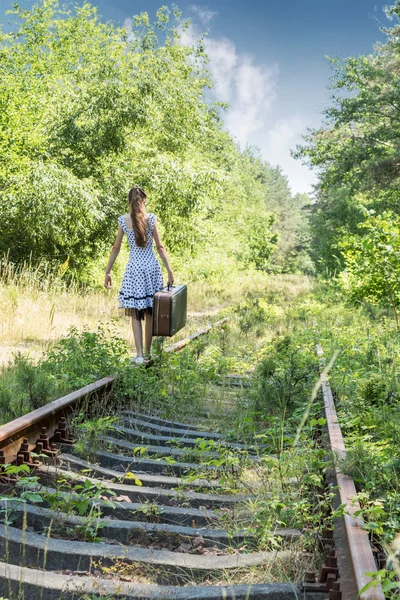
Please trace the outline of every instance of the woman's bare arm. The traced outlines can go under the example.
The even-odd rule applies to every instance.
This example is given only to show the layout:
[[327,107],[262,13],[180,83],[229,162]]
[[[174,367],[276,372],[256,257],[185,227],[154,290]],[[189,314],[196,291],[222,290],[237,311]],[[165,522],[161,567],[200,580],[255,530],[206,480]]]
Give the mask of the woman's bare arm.
[[153,229],[153,234],[157,250],[160,257],[168,273],[168,285],[172,285],[174,281],[173,273],[171,268],[166,250],[162,243],[157,227],[157,223],[155,223]]
[[105,281],[104,285],[107,289],[111,289],[112,285],[112,281],[110,273],[117,257],[120,251],[124,231],[123,233],[122,227],[119,224],[115,242],[112,248],[106,270]]

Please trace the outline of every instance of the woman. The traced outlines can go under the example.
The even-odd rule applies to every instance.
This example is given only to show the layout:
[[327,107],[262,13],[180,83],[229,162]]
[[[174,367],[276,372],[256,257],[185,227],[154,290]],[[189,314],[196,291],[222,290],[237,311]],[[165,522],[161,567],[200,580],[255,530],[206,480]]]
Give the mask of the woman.
[[108,289],[112,288],[111,270],[120,251],[123,235],[126,234],[130,250],[129,260],[125,272],[119,296],[120,307],[125,309],[125,314],[132,317],[132,327],[137,354],[136,359],[133,359],[136,364],[143,364],[145,360],[143,354],[142,320],[145,320],[145,350],[146,356],[150,356],[152,337],[152,310],[154,294],[163,287],[163,278],[160,265],[154,253],[153,244],[154,239],[159,254],[168,272],[168,284],[172,285],[174,281],[173,273],[171,269],[166,251],[161,241],[157,227],[157,220],[155,215],[146,211],[147,195],[141,187],[135,186],[130,190],[128,198],[129,206],[129,214],[118,217],[118,231],[107,266],[104,285]]

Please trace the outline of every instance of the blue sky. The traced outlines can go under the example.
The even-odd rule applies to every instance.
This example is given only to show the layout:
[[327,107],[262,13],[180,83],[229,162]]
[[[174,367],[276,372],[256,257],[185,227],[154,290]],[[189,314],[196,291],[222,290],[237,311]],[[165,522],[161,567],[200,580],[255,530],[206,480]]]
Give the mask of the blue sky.
[[[185,15],[193,19],[191,37],[204,30],[208,33],[208,49],[211,59],[210,65],[215,79],[217,96],[231,105],[225,119],[226,126],[242,146],[248,144],[257,145],[266,159],[272,164],[280,164],[287,175],[293,192],[310,191],[315,175],[290,156],[290,149],[295,147],[308,127],[318,127],[321,122],[323,109],[328,105],[330,68],[324,56],[345,56],[370,53],[377,41],[386,39],[378,27],[389,24],[382,8],[390,2],[379,0],[280,0],[215,0],[207,3],[177,3]],[[153,15],[162,2],[155,0],[95,0],[104,17],[121,22],[144,10]]]
[[[184,15],[191,18],[193,24],[185,39],[190,44],[199,32],[207,31],[207,50],[211,59],[210,66],[215,82],[215,92],[218,98],[231,104],[225,118],[225,125],[242,146],[248,144],[257,145],[266,159],[272,164],[280,164],[289,179],[293,192],[310,191],[315,177],[308,169],[290,157],[290,149],[295,147],[308,127],[318,127],[321,122],[323,109],[328,105],[330,68],[324,57],[328,55],[344,57],[351,55],[367,54],[372,51],[374,43],[386,39],[378,27],[389,24],[382,9],[391,0],[246,0],[214,0],[207,3],[175,0]],[[134,15],[146,10],[152,17],[165,0],[92,0],[104,18],[120,24],[126,23]],[[29,4],[32,0],[25,0],[24,5]]]

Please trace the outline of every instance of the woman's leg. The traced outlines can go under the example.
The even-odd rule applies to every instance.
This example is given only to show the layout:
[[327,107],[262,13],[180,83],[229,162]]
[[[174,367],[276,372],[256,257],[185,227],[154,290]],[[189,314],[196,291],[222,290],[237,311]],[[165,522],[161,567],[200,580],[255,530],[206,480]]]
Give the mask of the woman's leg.
[[134,316],[132,316],[132,327],[137,354],[138,358],[143,356],[143,340],[142,325],[141,320],[138,319]]
[[145,348],[146,354],[150,355],[151,353],[152,335],[152,327],[153,321],[152,316],[153,315],[146,312],[145,317]]

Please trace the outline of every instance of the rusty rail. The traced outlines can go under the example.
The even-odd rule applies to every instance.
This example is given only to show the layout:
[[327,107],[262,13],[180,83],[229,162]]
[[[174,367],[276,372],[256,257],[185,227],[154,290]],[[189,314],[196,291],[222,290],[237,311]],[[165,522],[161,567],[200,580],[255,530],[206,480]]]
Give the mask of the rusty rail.
[[[331,389],[326,375],[322,375],[321,379],[330,448],[335,457],[335,476],[338,489],[338,502],[345,505],[347,513],[335,528],[334,532],[340,579],[329,589],[329,600],[384,600],[384,595],[380,586],[371,587],[360,595],[360,591],[371,579],[365,573],[376,571],[376,566],[367,533],[363,528],[363,520],[353,514],[361,507],[353,500],[357,493],[353,480],[340,471],[340,460],[346,457],[346,451],[335,408]],[[103,394],[110,390],[116,377],[106,377],[67,395],[0,427],[0,462],[12,463],[21,452],[21,443],[28,451],[36,448],[41,433],[48,440],[53,437],[62,440],[65,430],[60,424],[73,414],[86,401],[96,393]],[[212,325],[200,330],[180,341],[167,347],[164,351],[168,353],[180,351],[192,341],[225,323],[227,317]],[[323,356],[322,348],[318,345],[317,352],[319,357]],[[332,564],[333,571],[337,568]]]
[[0,446],[2,462],[10,463],[15,460],[22,443],[25,438],[29,445],[29,450],[34,449],[41,432],[42,428],[46,428],[46,433],[49,438],[53,437],[62,419],[70,417],[79,402],[96,392],[103,393],[109,388],[114,380],[114,377],[106,377],[67,395],[14,420],[7,424],[0,426]]
[[[41,435],[44,436],[44,443],[55,436],[59,436],[62,441],[64,421],[72,416],[73,412],[91,396],[97,393],[102,395],[111,389],[112,384],[117,377],[111,376],[99,380],[67,395],[51,402],[12,421],[0,427],[0,464],[6,464],[14,462],[24,443],[29,446],[25,449],[31,451],[36,448]],[[212,329],[225,323],[229,319],[225,318],[205,328],[200,330],[178,342],[167,347],[164,351],[168,353],[180,351],[192,341],[207,333]]]
[[164,352],[176,352],[181,350],[185,347],[192,341],[203,335],[208,333],[210,330],[220,326],[227,322],[228,318],[227,317],[222,319],[214,324],[207,327],[201,330],[166,348]]
[[[337,415],[330,385],[327,375],[322,374],[321,379],[330,448],[334,456],[335,465],[334,469],[338,488],[339,502],[345,505],[346,513],[343,518],[343,526],[339,526],[335,532],[336,538],[336,548],[340,577],[341,600],[384,600],[384,595],[381,586],[371,587],[360,595],[362,588],[372,580],[366,573],[376,571],[377,569],[368,535],[363,526],[363,520],[353,514],[361,508],[358,502],[354,500],[357,494],[353,479],[341,472],[340,463],[346,456],[346,450]],[[317,355],[322,358],[323,354],[322,346],[317,345]]]

